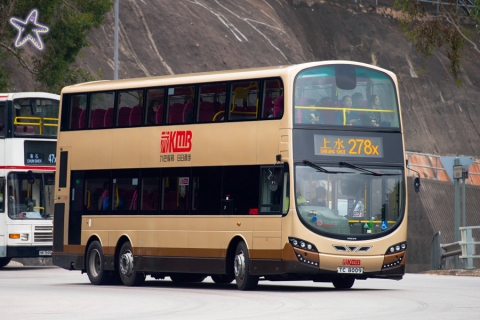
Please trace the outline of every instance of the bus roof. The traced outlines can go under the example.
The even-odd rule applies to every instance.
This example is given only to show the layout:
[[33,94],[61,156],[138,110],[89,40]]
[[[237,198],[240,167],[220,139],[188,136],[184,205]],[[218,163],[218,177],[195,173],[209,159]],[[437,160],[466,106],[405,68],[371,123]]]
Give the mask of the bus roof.
[[[88,82],[65,87],[62,90],[62,94],[69,93],[74,93],[111,90],[122,88],[137,88],[174,85],[181,84],[208,82],[216,82],[236,80],[273,77],[290,74],[295,74],[304,69],[316,66],[336,64],[353,64],[370,68],[374,68],[387,73],[391,76],[395,75],[391,72],[384,69],[360,62],[341,60],[330,60],[326,61],[321,61],[290,65],[285,65],[255,68],[216,71],[184,74],[158,76],[117,80],[107,80]],[[230,75],[236,74],[235,79]]]
[[15,93],[0,93],[0,101],[10,100],[24,98],[47,98],[52,99],[59,100],[60,96],[56,94],[49,93],[43,92],[19,92]]

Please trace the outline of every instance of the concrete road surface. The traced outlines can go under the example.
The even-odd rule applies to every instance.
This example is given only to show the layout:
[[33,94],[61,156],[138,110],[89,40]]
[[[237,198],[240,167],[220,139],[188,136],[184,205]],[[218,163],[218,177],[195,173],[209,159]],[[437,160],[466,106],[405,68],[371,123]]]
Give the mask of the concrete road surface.
[[259,319],[263,320],[270,319],[367,319],[371,320],[412,319],[432,320],[447,319],[480,319],[480,277],[408,274],[401,281],[381,280],[357,281],[351,290],[336,291],[330,283],[296,282],[272,282],[262,281],[256,291],[246,292],[239,291],[234,283],[227,285],[216,285],[208,277],[203,283],[195,284],[175,285],[168,278],[158,281],[148,277],[144,287],[104,286],[94,286],[89,283],[87,275],[76,271],[68,271],[54,267],[36,267],[10,266],[0,270],[0,320],[45,319]]

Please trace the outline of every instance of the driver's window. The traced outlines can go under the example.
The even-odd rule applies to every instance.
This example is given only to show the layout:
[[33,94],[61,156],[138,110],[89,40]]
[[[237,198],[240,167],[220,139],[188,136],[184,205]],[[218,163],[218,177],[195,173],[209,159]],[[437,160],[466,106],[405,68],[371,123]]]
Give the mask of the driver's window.
[[281,213],[285,211],[284,209],[282,212],[282,205],[286,194],[284,186],[284,181],[283,168],[279,166],[275,167],[262,167],[260,179],[261,179],[260,200],[260,214],[273,213]]

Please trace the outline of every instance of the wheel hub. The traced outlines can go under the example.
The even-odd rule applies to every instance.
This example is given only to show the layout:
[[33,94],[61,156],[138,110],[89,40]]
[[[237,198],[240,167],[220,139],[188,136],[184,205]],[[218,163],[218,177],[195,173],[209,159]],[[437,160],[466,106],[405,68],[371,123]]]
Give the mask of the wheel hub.
[[236,255],[234,262],[234,273],[236,278],[243,279],[245,274],[245,257],[242,251]]
[[93,276],[96,277],[99,275],[101,268],[101,262],[100,255],[99,251],[95,249],[96,250],[92,250],[89,260],[89,264],[90,268],[89,268]]
[[131,252],[129,251],[127,251],[123,253],[120,259],[120,271],[123,275],[127,276],[131,276],[133,271],[133,256]]

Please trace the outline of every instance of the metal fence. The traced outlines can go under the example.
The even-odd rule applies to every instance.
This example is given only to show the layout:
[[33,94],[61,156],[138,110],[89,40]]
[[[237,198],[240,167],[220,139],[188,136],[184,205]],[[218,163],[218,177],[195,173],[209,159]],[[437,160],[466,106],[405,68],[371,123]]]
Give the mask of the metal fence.
[[473,259],[480,259],[480,255],[475,254],[477,251],[476,246],[480,245],[480,241],[475,241],[472,235],[472,230],[480,230],[480,226],[471,226],[467,227],[460,227],[461,237],[461,241],[444,244],[441,243],[441,231],[437,232],[433,238],[431,243],[430,262],[430,270],[450,269],[460,267],[460,266],[455,266],[455,259],[460,259],[461,268],[468,270],[476,269]]

